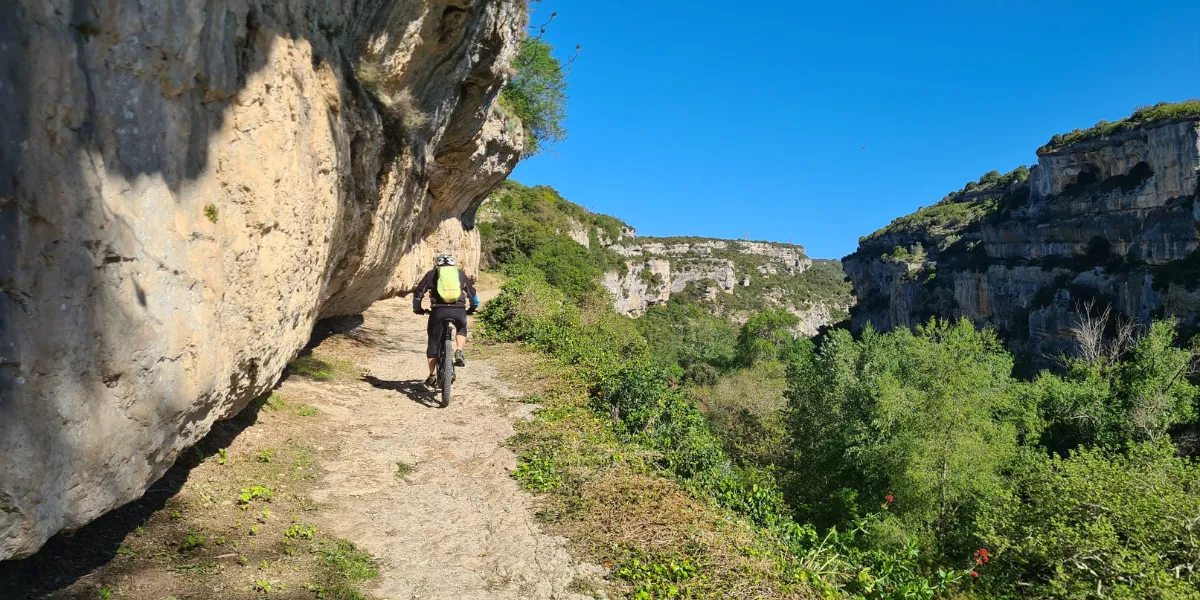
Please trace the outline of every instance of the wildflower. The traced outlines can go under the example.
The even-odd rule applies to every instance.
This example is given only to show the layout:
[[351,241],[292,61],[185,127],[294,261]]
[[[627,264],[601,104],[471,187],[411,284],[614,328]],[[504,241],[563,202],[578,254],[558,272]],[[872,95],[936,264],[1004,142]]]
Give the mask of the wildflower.
[[973,578],[978,578],[979,576],[978,572],[972,569],[971,574]]
[[893,495],[889,494],[885,496],[885,499],[888,504],[894,503],[894,499]]
[[988,552],[986,548],[981,548],[974,552],[973,556],[977,564],[981,565],[989,562],[989,556]]

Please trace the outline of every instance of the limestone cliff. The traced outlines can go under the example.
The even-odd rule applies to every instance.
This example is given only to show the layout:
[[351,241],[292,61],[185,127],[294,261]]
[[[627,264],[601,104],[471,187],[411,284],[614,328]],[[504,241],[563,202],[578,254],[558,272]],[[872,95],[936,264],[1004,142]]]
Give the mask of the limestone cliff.
[[697,238],[664,238],[630,237],[610,247],[625,258],[626,270],[606,273],[603,283],[614,298],[614,306],[619,313],[634,316],[642,315],[649,307],[669,301],[672,296],[682,294],[702,302],[714,311],[739,323],[764,308],[782,307],[799,316],[798,334],[813,336],[823,326],[841,320],[852,302],[836,261],[819,261],[816,272],[810,271],[815,265],[801,246],[767,242]]
[[1042,147],[1026,182],[1012,176],[1000,186],[994,181],[903,218],[860,241],[859,249],[843,261],[859,300],[851,321],[857,329],[869,322],[881,329],[913,325],[933,315],[968,318],[995,326],[1016,347],[1044,357],[1073,349],[1067,330],[1073,326],[1076,311],[1089,300],[1144,323],[1156,317],[1173,316],[1192,326],[1200,315],[1200,256],[1195,252],[1200,243],[1200,118],[1181,118],[1153,122],[1063,145]]
[[472,215],[489,191],[507,176],[522,152],[521,131],[491,110],[526,20],[520,0],[164,0],[14,0],[0,3],[0,210],[0,559],[28,555],[57,531],[81,526],[112,508],[136,498],[218,419],[230,416],[268,388],[307,341],[317,319],[360,312],[382,296],[406,292],[436,249],[458,250],[474,270],[479,246]]

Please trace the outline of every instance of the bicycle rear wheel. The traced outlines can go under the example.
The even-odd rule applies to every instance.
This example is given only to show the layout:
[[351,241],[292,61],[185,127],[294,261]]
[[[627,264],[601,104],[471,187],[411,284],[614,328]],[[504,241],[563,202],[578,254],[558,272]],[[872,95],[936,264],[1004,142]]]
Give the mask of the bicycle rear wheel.
[[447,335],[442,342],[442,351],[440,357],[439,373],[441,378],[441,385],[442,395],[441,406],[446,407],[450,405],[451,390],[451,386],[454,379],[454,337]]

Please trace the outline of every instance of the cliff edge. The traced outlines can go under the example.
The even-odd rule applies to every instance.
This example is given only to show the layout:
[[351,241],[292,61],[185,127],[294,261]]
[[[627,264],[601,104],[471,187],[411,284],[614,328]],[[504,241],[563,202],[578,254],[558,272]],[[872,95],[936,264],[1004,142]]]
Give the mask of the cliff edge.
[[492,109],[527,20],[524,3],[513,0],[233,0],[209,2],[19,0],[0,5],[0,159],[0,559],[29,555],[58,530],[75,528],[138,496],[171,465],[178,453],[269,388],[308,340],[318,319],[363,312],[373,301],[409,290],[435,250],[457,250],[474,270],[480,245],[473,229],[473,212],[522,156],[522,132]]

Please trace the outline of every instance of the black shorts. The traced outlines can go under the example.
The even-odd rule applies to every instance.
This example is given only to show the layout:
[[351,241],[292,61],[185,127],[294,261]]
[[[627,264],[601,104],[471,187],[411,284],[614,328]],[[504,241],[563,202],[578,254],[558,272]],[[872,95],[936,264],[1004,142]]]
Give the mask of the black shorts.
[[427,328],[428,337],[427,358],[436,358],[438,354],[438,347],[443,334],[443,321],[447,319],[453,320],[458,336],[467,336],[466,308],[457,306],[434,306],[429,317]]

